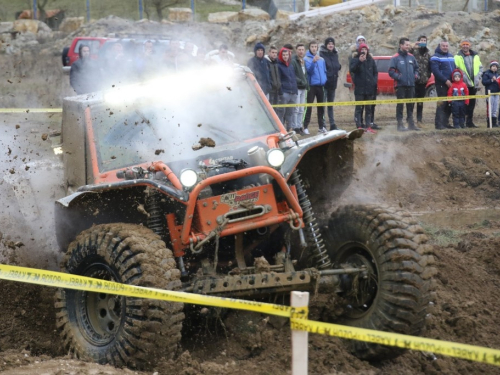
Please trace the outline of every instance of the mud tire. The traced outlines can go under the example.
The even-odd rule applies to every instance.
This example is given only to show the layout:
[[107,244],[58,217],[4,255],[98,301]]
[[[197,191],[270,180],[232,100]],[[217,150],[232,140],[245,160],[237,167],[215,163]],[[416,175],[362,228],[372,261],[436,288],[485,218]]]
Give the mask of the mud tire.
[[[427,239],[422,228],[407,213],[377,206],[349,205],[340,208],[332,214],[325,234],[329,253],[336,269],[347,263],[358,262],[358,266],[364,261],[375,273],[371,286],[375,286],[369,300],[364,302],[355,302],[360,300],[358,296],[352,297],[343,292],[342,296],[351,309],[345,308],[340,323],[356,327],[414,335],[422,334],[429,304],[435,297],[433,276],[437,273],[432,246],[426,244]],[[396,357],[404,352],[402,349],[352,340],[346,340],[349,350],[361,359],[378,360]],[[368,282],[364,287],[370,287]]]
[[[126,366],[139,369],[150,369],[160,360],[172,358],[181,338],[182,323],[184,318],[183,304],[156,300],[116,296],[65,289],[60,289],[56,294],[56,314],[57,326],[61,333],[65,348],[79,358],[103,364],[107,363],[117,366]],[[110,280],[132,285],[170,290],[180,289],[181,284],[179,271],[171,251],[167,249],[164,242],[148,228],[136,225],[119,223],[98,225],[84,231],[70,244],[62,263],[62,272]]]

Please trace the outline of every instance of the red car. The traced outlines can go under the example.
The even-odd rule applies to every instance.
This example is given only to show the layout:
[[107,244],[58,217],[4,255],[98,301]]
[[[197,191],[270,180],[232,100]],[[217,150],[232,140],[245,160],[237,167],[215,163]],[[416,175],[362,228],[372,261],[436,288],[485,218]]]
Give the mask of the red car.
[[96,37],[76,37],[72,42],[71,46],[63,49],[62,55],[63,71],[69,74],[70,67],[75,61],[79,59],[79,49],[82,44],[86,45],[90,47],[90,53],[92,59],[97,59],[99,50],[110,38]]
[[[395,95],[394,81],[388,74],[391,56],[373,56],[377,67],[378,73],[378,87],[377,94]],[[435,82],[434,75],[431,75],[426,85],[426,97],[437,97],[435,86]],[[349,88],[350,90],[354,90],[354,86],[349,72],[348,71],[344,86]]]

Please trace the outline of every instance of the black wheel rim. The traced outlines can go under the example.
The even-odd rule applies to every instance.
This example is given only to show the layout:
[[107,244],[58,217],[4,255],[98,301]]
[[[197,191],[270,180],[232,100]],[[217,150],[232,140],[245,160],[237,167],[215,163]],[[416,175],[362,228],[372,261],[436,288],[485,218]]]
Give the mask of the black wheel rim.
[[347,302],[344,316],[347,318],[356,319],[361,318],[369,312],[375,301],[378,292],[379,274],[377,264],[369,248],[361,243],[355,242],[351,242],[342,246],[338,252],[339,255],[336,261],[337,266],[348,264],[350,267],[357,268],[364,266],[367,271],[365,275],[345,275],[344,282],[350,287],[341,294]]
[[[125,297],[103,293],[98,293],[83,291],[77,291],[76,308],[80,312],[77,316],[79,326],[81,327],[81,331],[86,340],[96,346],[104,346],[110,344],[115,338],[117,333],[123,322],[125,314]],[[94,263],[89,266],[83,271],[82,275],[88,277],[110,281],[119,281],[117,274],[108,265],[101,263]]]

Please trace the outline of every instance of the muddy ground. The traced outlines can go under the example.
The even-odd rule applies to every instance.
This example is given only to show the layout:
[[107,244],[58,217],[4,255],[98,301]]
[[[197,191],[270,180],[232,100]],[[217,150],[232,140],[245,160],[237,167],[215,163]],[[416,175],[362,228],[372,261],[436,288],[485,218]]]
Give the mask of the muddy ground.
[[[438,259],[437,296],[427,321],[427,337],[496,348],[500,348],[500,338],[498,334],[500,301],[500,261],[498,256],[500,245],[500,169],[497,162],[500,149],[500,133],[486,129],[436,132],[431,130],[402,134],[395,131],[392,118],[394,109],[380,107],[379,122],[387,128],[376,135],[366,136],[356,142],[355,178],[339,204],[351,202],[376,202],[404,208],[416,216],[431,239]],[[236,311],[229,314],[221,321],[185,327],[185,334],[175,360],[157,365],[157,374],[290,374],[290,330],[286,323],[276,319],[264,320],[265,316]],[[0,371],[9,374],[130,374],[139,372],[85,363],[69,357],[62,350],[54,322],[53,289],[2,281],[0,300]],[[311,374],[443,374],[499,373],[496,367],[425,353],[409,351],[397,359],[376,363],[362,361],[348,353],[340,339],[309,335],[309,366]],[[37,160],[55,161],[50,145],[50,136],[44,141],[42,136],[55,131],[61,115],[33,114],[11,114],[0,123],[3,157],[2,174],[11,176],[25,172],[28,160],[22,161],[21,154],[35,155]],[[15,203],[11,185],[4,180],[0,184],[2,196],[1,220],[3,237],[0,243],[4,262],[55,269],[60,256],[49,244],[35,242],[37,228],[32,228],[21,214]],[[35,168],[43,179],[57,179],[61,170]],[[339,118],[350,118],[352,109],[338,109]],[[61,191],[57,187],[47,193],[53,198]],[[317,318],[320,312],[312,307],[311,318]]]

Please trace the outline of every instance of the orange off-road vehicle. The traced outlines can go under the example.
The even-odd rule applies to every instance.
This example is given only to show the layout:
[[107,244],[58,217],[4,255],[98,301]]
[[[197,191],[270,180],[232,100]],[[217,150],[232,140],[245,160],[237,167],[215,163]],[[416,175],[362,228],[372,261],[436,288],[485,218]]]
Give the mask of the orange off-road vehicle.
[[[56,220],[58,244],[65,253],[62,267],[65,272],[135,285],[204,294],[255,299],[264,299],[295,290],[309,290],[324,295],[328,301],[324,316],[344,324],[417,335],[424,327],[427,306],[431,300],[432,256],[421,228],[406,214],[374,206],[353,205],[338,207],[338,199],[350,183],[353,171],[353,142],[361,133],[338,130],[301,139],[285,130],[250,71],[244,67],[211,67],[160,78],[155,81],[105,92],[65,98],[63,111],[62,142],[66,187],[69,195],[57,201]],[[180,339],[184,313],[182,304],[71,290],[60,290],[56,297],[57,321],[66,347],[78,357],[104,363],[141,368],[152,367],[158,360],[172,357]],[[362,358],[383,358],[400,354],[397,349],[351,340],[350,349]]]

